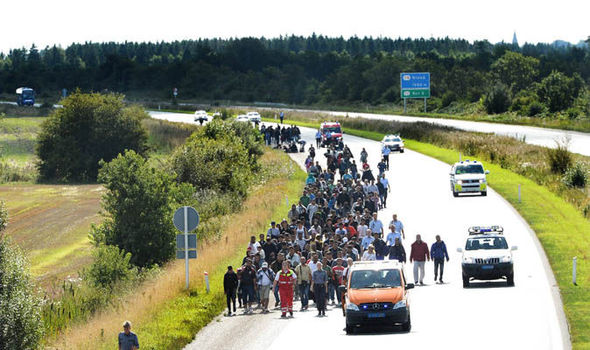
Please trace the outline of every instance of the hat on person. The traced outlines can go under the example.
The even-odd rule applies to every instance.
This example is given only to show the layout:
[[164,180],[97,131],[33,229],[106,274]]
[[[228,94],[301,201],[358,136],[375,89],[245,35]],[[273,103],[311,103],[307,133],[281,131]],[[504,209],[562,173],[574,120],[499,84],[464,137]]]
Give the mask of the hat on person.
[[267,268],[268,267],[268,263],[267,262],[263,262],[261,266],[263,268]]

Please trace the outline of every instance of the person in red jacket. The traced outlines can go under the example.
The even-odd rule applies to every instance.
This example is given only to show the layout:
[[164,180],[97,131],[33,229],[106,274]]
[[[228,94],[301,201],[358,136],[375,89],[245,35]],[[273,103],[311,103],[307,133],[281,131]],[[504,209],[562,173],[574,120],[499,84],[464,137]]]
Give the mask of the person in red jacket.
[[281,308],[282,313],[281,318],[286,318],[286,312],[289,311],[290,317],[293,317],[293,290],[297,277],[293,270],[290,269],[289,261],[284,261],[282,264],[282,268],[280,272],[276,274],[275,280],[273,284],[273,290],[278,283],[279,289]]
[[424,285],[423,281],[425,272],[425,262],[430,260],[429,250],[427,244],[421,240],[421,235],[416,235],[416,240],[411,246],[410,262],[414,262],[413,268],[413,272],[415,284],[421,283],[419,284]]

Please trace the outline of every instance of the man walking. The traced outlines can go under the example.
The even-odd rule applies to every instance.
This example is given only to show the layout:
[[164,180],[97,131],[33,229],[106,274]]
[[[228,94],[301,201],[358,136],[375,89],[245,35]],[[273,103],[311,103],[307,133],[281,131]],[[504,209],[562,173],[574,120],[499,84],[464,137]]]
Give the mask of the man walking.
[[286,318],[286,314],[288,310],[290,317],[293,317],[293,287],[297,279],[297,275],[289,267],[289,262],[283,260],[282,266],[282,270],[276,275],[274,283],[273,288],[278,284],[279,288],[280,299],[281,305],[281,318]]
[[389,147],[385,145],[382,150],[383,159],[386,165],[386,170],[389,170],[389,156],[391,152],[391,151]]
[[237,275],[233,270],[232,266],[228,266],[226,274],[224,276],[224,292],[226,296],[226,299],[228,311],[228,316],[232,316],[232,311],[231,304],[233,304],[233,312],[236,313],[236,293],[238,285],[238,279]]
[[262,311],[263,314],[269,312],[268,307],[269,301],[269,297],[271,286],[273,283],[275,277],[273,271],[268,268],[268,262],[263,262],[261,268],[258,272],[257,277],[259,288],[259,293],[261,301]]
[[328,276],[326,272],[323,268],[322,262],[317,262],[317,269],[312,275],[312,287],[318,311],[318,316],[325,316],[327,294],[328,290]]
[[[434,262],[434,278],[435,282],[443,284],[444,260],[449,261],[449,257],[445,243],[441,240],[440,235],[436,235],[436,242],[432,244],[430,253],[432,258]],[[441,278],[437,281],[437,277]]]
[[123,324],[123,332],[119,333],[118,340],[119,346],[119,350],[138,350],[139,346],[138,339],[136,334],[130,331],[131,329],[131,322],[126,320]]
[[311,269],[308,265],[305,258],[301,259],[301,263],[295,268],[295,272],[298,277],[297,280],[297,285],[299,289],[301,298],[301,311],[308,309],[309,297],[309,293],[311,281]]
[[320,130],[319,129],[316,133],[315,138],[316,142],[316,146],[318,149],[319,150],[321,146],[321,142],[322,134]]
[[383,226],[382,222],[378,219],[377,214],[375,211],[372,216],[374,218],[370,221],[369,225],[369,229],[373,232],[373,234],[377,233],[381,238],[383,235]]
[[280,115],[280,123],[283,124],[284,116],[284,112],[281,111],[279,117]]
[[421,235],[416,235],[416,240],[411,246],[410,263],[414,262],[413,270],[414,280],[416,284],[424,285],[423,281],[425,272],[425,263],[427,260],[430,261],[430,257],[428,247],[426,243],[421,240]]
[[404,226],[402,222],[397,218],[397,214],[393,214],[392,219],[394,219],[390,222],[389,227],[393,226],[393,232],[396,233],[400,234],[402,239],[405,239],[405,235]]
[[252,307],[252,303],[256,300],[255,293],[255,289],[257,285],[256,276],[257,273],[255,269],[252,265],[252,260],[249,258],[246,259],[246,264],[243,266],[241,276],[241,284],[244,303],[244,314],[250,314],[253,312]]

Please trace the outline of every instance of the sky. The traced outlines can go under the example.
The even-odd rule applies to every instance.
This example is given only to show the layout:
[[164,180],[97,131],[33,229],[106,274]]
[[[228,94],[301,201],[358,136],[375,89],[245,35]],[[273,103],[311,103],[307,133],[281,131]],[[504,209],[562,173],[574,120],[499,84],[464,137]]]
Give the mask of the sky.
[[553,42],[558,39],[576,43],[587,38],[590,34],[588,23],[589,0],[490,0],[486,1],[478,0],[353,0],[296,0],[292,1],[268,0],[191,0],[160,1],[150,0],[102,0],[98,1],[78,0],[28,0],[24,1],[3,1],[1,8],[3,15],[0,24],[0,51],[5,52],[12,48],[30,47],[33,43],[39,47],[56,44],[65,48],[73,42],[138,41],[167,41],[219,37],[277,37],[281,35],[310,35],[314,33],[329,36],[358,36],[418,38],[442,37],[461,38],[471,41],[486,39],[493,43],[502,41],[511,42],[513,33],[517,33],[519,43]]

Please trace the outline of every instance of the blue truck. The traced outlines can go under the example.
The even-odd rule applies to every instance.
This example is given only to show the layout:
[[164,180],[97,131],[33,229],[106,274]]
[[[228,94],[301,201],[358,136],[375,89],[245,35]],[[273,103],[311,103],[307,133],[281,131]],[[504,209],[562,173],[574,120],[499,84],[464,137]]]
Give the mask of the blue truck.
[[22,106],[27,106],[25,105],[33,106],[35,103],[35,91],[31,88],[23,87],[19,87],[21,88],[16,89],[17,99],[17,105]]

